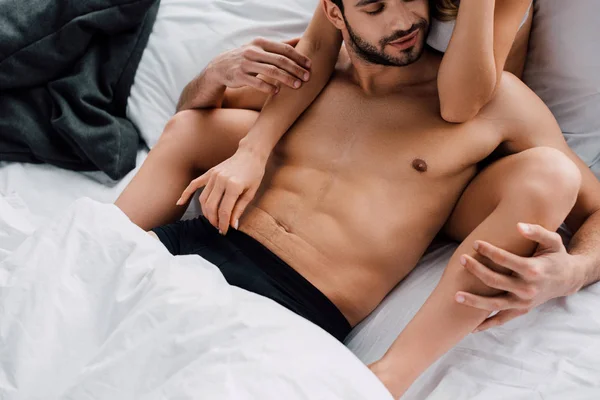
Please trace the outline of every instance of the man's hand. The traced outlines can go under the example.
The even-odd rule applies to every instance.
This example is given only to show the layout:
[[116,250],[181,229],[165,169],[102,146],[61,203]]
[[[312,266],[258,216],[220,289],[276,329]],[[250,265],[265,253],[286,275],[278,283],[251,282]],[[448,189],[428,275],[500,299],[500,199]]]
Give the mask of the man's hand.
[[299,39],[282,43],[260,38],[254,40],[249,44],[227,52],[217,57],[210,63],[209,68],[222,84],[230,88],[238,88],[246,86],[251,86],[262,92],[269,94],[274,94],[279,91],[276,83],[280,83],[296,89],[301,87],[303,81],[308,81],[310,76],[309,71],[311,61],[306,57],[293,48]]
[[538,243],[537,251],[532,257],[526,258],[515,255],[485,242],[477,241],[474,247],[478,253],[500,266],[510,269],[514,273],[509,276],[498,273],[490,269],[470,256],[465,255],[461,257],[461,262],[467,270],[489,287],[504,291],[502,295],[491,297],[485,297],[463,292],[457,292],[455,299],[459,303],[491,312],[498,311],[496,315],[487,319],[474,332],[482,331],[492,327],[501,325],[517,317],[527,313],[534,308],[554,298],[571,295],[579,290],[575,276],[575,256],[571,256],[567,251],[559,234],[549,231],[539,225],[518,224],[518,230],[526,238]]
[[217,228],[222,235],[227,234],[230,225],[238,230],[239,220],[248,205],[254,197],[264,176],[267,158],[247,150],[241,148],[230,158],[214,167],[198,178],[192,181],[183,193],[176,205],[181,205],[186,203],[196,190],[205,187],[199,199],[203,215]]

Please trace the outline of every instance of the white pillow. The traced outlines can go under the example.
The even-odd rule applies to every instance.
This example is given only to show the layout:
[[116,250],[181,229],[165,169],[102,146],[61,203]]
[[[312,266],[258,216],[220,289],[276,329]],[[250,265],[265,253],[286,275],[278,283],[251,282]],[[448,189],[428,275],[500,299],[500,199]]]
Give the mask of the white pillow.
[[600,49],[598,42],[600,35],[600,1],[596,0],[544,0],[535,2],[534,22],[530,45],[530,50],[524,80],[544,101],[552,111],[559,123],[568,143],[588,165],[600,167]]
[[238,47],[249,42],[256,37],[264,37],[276,40],[285,40],[302,35],[316,8],[318,0],[162,0],[154,27],[138,68],[128,101],[127,116],[140,130],[143,139],[150,148],[154,146],[169,118],[174,114],[179,96],[186,84],[202,71],[209,61],[222,52]]

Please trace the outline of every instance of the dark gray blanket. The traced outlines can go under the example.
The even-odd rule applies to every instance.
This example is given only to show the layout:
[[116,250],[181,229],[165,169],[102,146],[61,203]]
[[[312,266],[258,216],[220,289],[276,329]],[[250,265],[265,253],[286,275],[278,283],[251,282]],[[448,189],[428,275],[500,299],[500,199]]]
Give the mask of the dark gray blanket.
[[136,70],[156,16],[160,0],[0,0],[0,160],[38,163],[43,162],[74,170],[102,170],[113,179],[119,179],[134,168],[139,141],[137,129],[125,118],[126,103]]

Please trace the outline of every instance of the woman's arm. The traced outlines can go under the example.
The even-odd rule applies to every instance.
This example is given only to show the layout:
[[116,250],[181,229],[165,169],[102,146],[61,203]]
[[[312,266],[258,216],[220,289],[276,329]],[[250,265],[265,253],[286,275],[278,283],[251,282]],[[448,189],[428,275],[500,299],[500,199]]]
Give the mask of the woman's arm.
[[[258,118],[247,134],[240,142],[236,154],[192,181],[177,204],[183,204],[195,191],[211,182],[210,199],[223,199],[207,205],[207,196],[201,196],[200,201],[205,214],[222,234],[226,234],[230,226],[236,229],[247,205],[253,200],[263,178],[268,158],[276,144],[292,125],[314,100],[327,83],[335,67],[342,41],[341,34],[328,20],[320,3],[310,24],[295,50],[310,59],[312,75],[309,80],[299,88],[280,87],[278,93],[274,96],[270,95],[264,104]],[[247,100],[243,100],[244,91],[251,89],[244,88],[226,92],[222,98],[222,105],[226,107],[243,104],[256,107],[256,100],[260,100],[260,96],[253,96],[254,104],[249,104]]]
[[455,30],[440,67],[438,78],[441,112],[442,117],[448,122],[463,123],[473,118],[490,101],[501,78],[506,62],[522,21],[531,3],[531,0],[461,0]]
[[290,127],[311,104],[328,82],[336,64],[342,41],[341,33],[329,22],[323,10],[320,2],[312,20],[295,50],[305,55],[312,61],[310,80],[299,89],[293,89],[282,87],[277,95],[269,97],[263,107],[260,116],[247,135],[240,143],[240,148],[246,148],[266,159],[280,139]]

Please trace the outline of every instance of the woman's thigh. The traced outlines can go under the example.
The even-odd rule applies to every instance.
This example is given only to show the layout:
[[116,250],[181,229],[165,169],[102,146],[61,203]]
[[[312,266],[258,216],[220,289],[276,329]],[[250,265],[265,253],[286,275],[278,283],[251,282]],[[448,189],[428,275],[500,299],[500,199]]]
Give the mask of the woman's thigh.
[[246,135],[258,116],[257,112],[238,109],[216,109],[214,110],[190,110],[179,113],[172,118],[166,126],[160,139],[150,153],[140,169],[115,203],[132,221],[143,229],[148,230],[157,226],[173,222],[182,217],[189,203],[181,207],[175,204],[188,184],[199,175],[233,155],[237,149],[239,141]]
[[[565,199],[558,193],[572,193],[574,190],[565,190],[574,185],[575,193],[578,188],[577,170],[573,163],[563,154],[557,150],[544,148],[536,148],[502,158],[494,162],[480,172],[466,188],[444,228],[444,232],[453,240],[462,241],[497,208],[501,201],[509,214],[529,215],[533,218],[541,218],[536,223],[543,224],[549,218],[554,225],[555,214],[564,214],[564,207],[575,203],[571,194]],[[519,221],[527,223],[532,221]]]

